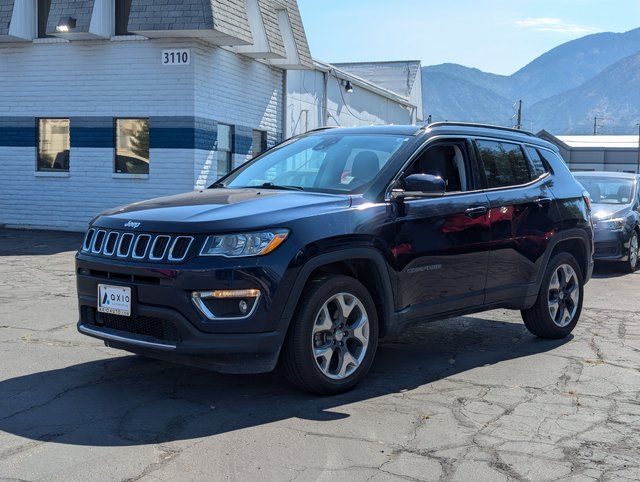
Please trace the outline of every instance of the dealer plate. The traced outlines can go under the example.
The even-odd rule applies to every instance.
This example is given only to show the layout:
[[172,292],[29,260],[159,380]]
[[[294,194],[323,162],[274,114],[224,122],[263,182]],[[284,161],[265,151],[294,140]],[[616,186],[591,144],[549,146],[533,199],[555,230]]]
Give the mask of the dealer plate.
[[131,288],[118,286],[105,285],[99,284],[98,287],[98,302],[97,311],[99,312],[123,316],[131,316]]

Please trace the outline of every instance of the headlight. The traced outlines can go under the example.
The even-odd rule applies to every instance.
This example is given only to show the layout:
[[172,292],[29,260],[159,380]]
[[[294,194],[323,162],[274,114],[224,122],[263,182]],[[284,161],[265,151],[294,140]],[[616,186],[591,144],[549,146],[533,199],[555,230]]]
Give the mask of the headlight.
[[613,231],[621,230],[624,228],[626,220],[623,218],[614,218],[616,219],[611,219],[599,221],[595,224],[597,229],[608,230],[615,230]]
[[214,235],[207,238],[200,253],[201,256],[219,256],[232,258],[241,257],[261,256],[270,253],[287,239],[289,232],[286,230],[268,231],[236,234]]

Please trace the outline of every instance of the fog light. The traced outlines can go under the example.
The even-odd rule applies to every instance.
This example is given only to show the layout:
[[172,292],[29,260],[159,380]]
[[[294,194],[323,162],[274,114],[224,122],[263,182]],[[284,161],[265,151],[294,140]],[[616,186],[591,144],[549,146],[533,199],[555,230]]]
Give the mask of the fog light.
[[207,318],[211,320],[238,320],[250,317],[256,309],[261,293],[259,289],[244,289],[242,290],[219,290],[195,292],[192,293],[192,300],[197,309]]

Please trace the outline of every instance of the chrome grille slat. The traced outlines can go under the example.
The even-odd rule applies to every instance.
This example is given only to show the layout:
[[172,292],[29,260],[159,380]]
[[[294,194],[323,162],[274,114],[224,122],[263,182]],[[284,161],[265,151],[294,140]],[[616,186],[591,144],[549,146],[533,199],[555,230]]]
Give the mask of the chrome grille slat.
[[[188,253],[194,238],[190,236],[177,236],[173,242],[169,251],[168,261],[181,261],[185,259]],[[182,248],[180,253],[175,251],[180,241],[187,242],[186,247]]]
[[182,262],[189,256],[195,237],[186,235],[153,234],[98,228],[90,228],[85,235],[81,249],[82,252],[106,258],[128,259],[138,261],[162,261],[174,263]]

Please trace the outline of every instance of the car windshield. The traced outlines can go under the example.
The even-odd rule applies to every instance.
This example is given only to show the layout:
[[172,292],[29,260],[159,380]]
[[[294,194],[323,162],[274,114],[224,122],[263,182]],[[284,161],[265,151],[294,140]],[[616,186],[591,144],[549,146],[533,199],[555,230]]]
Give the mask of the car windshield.
[[598,204],[621,205],[632,203],[634,183],[632,179],[627,179],[611,177],[579,176],[575,177],[584,187],[589,193],[592,202]]
[[244,188],[249,187],[261,187],[277,189],[295,189],[320,192],[353,193],[363,192],[373,181],[395,152],[411,138],[407,136],[330,133],[332,134],[312,135],[290,141],[250,162],[212,187]]

